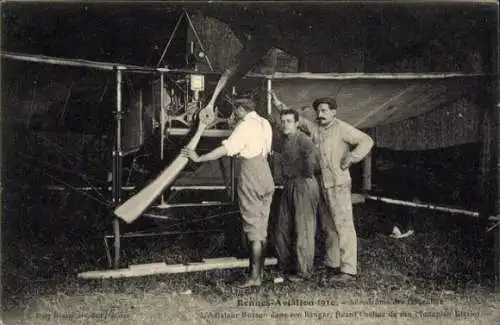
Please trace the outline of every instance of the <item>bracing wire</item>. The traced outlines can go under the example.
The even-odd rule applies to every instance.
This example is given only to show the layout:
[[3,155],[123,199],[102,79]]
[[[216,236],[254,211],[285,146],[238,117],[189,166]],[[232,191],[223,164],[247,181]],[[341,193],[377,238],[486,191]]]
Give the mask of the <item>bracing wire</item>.
[[[73,167],[77,167],[75,165],[64,152],[61,151],[59,146],[55,143],[54,143],[47,138],[41,135],[37,135],[41,137],[42,137],[43,140],[48,140],[46,141],[50,142],[57,152],[59,154]],[[104,199],[104,195],[96,188],[92,184],[85,175],[84,173],[74,172],[73,173],[77,175],[89,185],[100,197]]]
[[[24,155],[19,153],[15,154],[27,160],[34,160],[43,165],[44,166],[38,168],[43,169],[49,169],[63,171],[76,175],[80,176],[79,173],[60,167],[52,166],[51,167],[49,163],[42,163],[38,161],[38,158],[31,156]],[[104,196],[96,187],[89,184],[92,189],[102,198],[100,199],[107,200]],[[44,173],[48,176],[51,175],[47,172]],[[31,166],[35,166],[33,164],[29,164]],[[72,188],[76,189],[76,186]],[[25,164],[28,164],[28,163],[25,162]]]
[[37,172],[39,172],[60,183],[64,185],[78,193],[83,195],[107,207],[111,207],[112,205],[111,203],[104,201],[101,200],[91,195],[84,191],[82,191],[68,183],[63,181],[56,177],[44,171],[43,168],[38,168],[28,163],[24,162],[19,162],[32,169],[34,168]]
[[225,216],[236,214],[240,211],[238,210],[231,210],[233,211],[229,211],[212,215],[204,217],[198,219],[194,219],[181,222],[172,224],[166,227],[165,228],[165,229],[169,229],[184,225],[196,223],[204,221],[206,221],[218,218]]

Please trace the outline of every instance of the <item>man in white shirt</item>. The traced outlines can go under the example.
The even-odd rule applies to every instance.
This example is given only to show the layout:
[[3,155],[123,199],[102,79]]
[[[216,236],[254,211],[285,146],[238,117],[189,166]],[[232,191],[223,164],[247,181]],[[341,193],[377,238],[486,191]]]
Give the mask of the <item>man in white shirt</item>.
[[244,287],[257,286],[261,285],[264,262],[264,248],[267,237],[267,232],[270,209],[275,187],[270,167],[267,158],[271,150],[272,138],[272,129],[270,123],[255,112],[255,102],[250,98],[242,98],[234,101],[234,108],[233,113],[239,121],[229,138],[223,141],[222,145],[208,153],[200,156],[190,149],[183,149],[182,154],[195,162],[204,162],[218,159],[227,156],[237,156],[241,161],[238,179],[237,192],[243,228],[251,247],[250,266],[251,277],[240,286]]

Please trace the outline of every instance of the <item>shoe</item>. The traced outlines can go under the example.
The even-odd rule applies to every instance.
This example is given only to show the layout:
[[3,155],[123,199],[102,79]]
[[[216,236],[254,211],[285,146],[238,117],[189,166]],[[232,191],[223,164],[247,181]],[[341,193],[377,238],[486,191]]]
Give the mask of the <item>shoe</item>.
[[291,275],[296,274],[296,271],[290,268],[286,268],[282,267],[280,268],[279,269],[280,273],[281,273],[286,277],[290,276]]
[[289,275],[287,278],[289,281],[294,283],[303,282],[304,280],[305,279],[301,277],[296,275]]
[[335,274],[339,274],[340,272],[340,267],[332,267],[325,264],[322,264],[317,266],[317,271],[324,271],[328,273]]
[[325,269],[327,273],[333,275],[337,275],[341,274],[340,267],[333,267],[325,266]]
[[356,277],[355,275],[341,272],[341,273],[336,275],[330,278],[334,281],[341,282],[346,282],[351,281],[356,279]]
[[325,273],[330,276],[340,274],[340,267],[333,267],[323,264],[319,266],[318,265],[317,271],[324,273]]
[[262,285],[262,280],[260,279],[248,279],[242,283],[238,284],[237,285],[238,288],[245,288],[254,287],[258,287]]

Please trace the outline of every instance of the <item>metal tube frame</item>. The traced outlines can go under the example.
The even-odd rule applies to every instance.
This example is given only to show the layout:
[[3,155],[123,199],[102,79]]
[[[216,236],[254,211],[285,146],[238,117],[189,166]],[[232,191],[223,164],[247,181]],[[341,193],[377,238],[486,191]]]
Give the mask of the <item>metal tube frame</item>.
[[[160,135],[160,157],[162,161],[165,159],[164,147],[165,145],[165,129],[166,125],[165,116],[165,109],[164,105],[165,101],[164,91],[165,83],[165,79],[164,72],[160,72]],[[165,204],[165,198],[164,194],[161,194],[161,204]]]
[[[119,66],[116,69],[116,101],[115,122],[115,129],[114,146],[112,156],[113,156],[112,169],[112,200],[113,206],[117,206],[121,202],[122,192],[122,151],[121,134],[123,114],[122,107],[122,73],[126,68]],[[114,254],[113,267],[118,269],[120,260],[120,221],[116,216],[113,220],[114,244]]]

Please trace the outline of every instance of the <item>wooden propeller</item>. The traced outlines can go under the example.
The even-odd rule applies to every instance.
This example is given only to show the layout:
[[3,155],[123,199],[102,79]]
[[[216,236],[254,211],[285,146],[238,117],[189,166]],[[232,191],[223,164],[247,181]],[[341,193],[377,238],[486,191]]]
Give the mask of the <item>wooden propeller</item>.
[[[173,182],[180,172],[184,169],[188,162],[188,158],[184,157],[179,154],[171,164],[161,172],[159,176],[137,193],[117,207],[114,212],[117,217],[128,223],[135,221],[151,204],[163,191],[167,187]],[[211,103],[199,112],[199,122],[195,133],[189,142],[186,147],[195,150],[205,129],[213,121],[215,117],[213,106]]]

